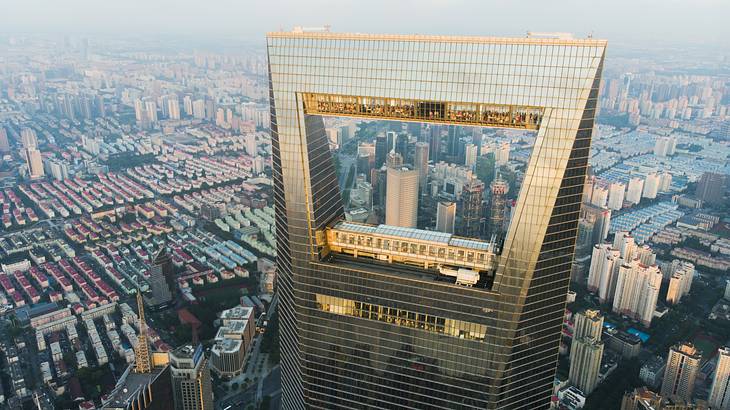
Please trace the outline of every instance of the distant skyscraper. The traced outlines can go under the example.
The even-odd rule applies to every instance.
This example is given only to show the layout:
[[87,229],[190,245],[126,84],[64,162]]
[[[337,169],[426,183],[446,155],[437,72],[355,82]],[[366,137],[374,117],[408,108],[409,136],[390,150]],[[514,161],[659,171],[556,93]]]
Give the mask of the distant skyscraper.
[[709,396],[708,403],[711,409],[724,410],[730,410],[730,348],[726,347],[718,349],[718,362],[715,371],[712,385]]
[[650,199],[655,199],[659,191],[660,185],[660,176],[656,173],[649,173],[646,177],[644,181],[644,188],[641,196]]
[[591,204],[584,203],[580,211],[580,217],[594,224],[594,230],[593,243],[598,244],[604,241],[607,237],[609,231],[611,215],[611,210],[604,208],[597,207]]
[[625,198],[629,202],[635,204],[639,203],[641,199],[644,186],[644,180],[637,177],[632,177],[629,181]]
[[429,168],[428,164],[429,158],[429,144],[425,142],[418,142],[415,144],[414,163],[414,168],[418,171],[419,177],[419,185],[421,194],[425,194],[428,180],[428,174]]
[[469,168],[473,168],[476,164],[478,151],[478,147],[474,144],[469,143],[465,145],[465,166]]
[[458,213],[461,218],[460,227],[458,231],[459,235],[469,237],[480,237],[482,226],[483,212],[484,183],[476,179],[471,179],[462,189],[460,204],[461,208]]
[[29,148],[24,150],[25,158],[29,173],[31,178],[39,178],[44,176],[44,170],[42,157],[41,152],[34,148]]
[[608,208],[614,210],[620,210],[623,206],[624,199],[625,193],[625,185],[622,183],[612,183],[609,185],[608,200]]
[[185,95],[183,98],[183,103],[184,111],[186,116],[192,116],[193,114],[193,104],[192,99],[190,95]]
[[615,289],[618,266],[624,260],[620,258],[620,252],[612,247],[609,243],[608,244],[595,245],[593,249],[592,254],[587,286],[589,291],[598,293],[600,303],[607,303],[613,300]]
[[391,150],[391,147],[388,146],[388,142],[387,137],[385,133],[380,133],[376,135],[375,146],[375,167],[379,168],[384,165],[388,154]]
[[665,372],[661,390],[661,395],[666,398],[676,395],[685,400],[691,400],[697,375],[699,371],[701,354],[691,343],[684,343],[673,346],[670,350],[667,360]]
[[193,114],[194,119],[205,119],[206,117],[206,105],[204,100],[200,99],[196,100],[192,103]]
[[503,142],[496,146],[495,155],[495,161],[498,166],[506,165],[509,161],[510,149],[510,142]]
[[174,404],[176,410],[204,410],[213,409],[213,403],[212,385],[209,364],[206,358],[201,344],[194,348],[190,345],[185,345],[174,350],[169,354]]
[[168,97],[166,101],[167,109],[167,119],[178,120],[181,118],[180,113],[180,105],[177,96],[173,95]]
[[151,306],[163,306],[168,304],[173,300],[175,288],[175,280],[171,258],[163,246],[154,258],[151,264],[149,282],[151,294],[149,300]]
[[456,204],[453,202],[446,202],[440,201],[437,206],[436,227],[437,231],[449,233],[454,233],[455,222]]
[[22,144],[25,149],[36,149],[38,146],[36,133],[33,129],[27,128],[23,128],[21,131],[21,140]]
[[597,385],[604,345],[602,341],[590,336],[585,337],[574,338],[571,347],[569,378],[570,382],[586,394],[590,394],[594,390]]
[[727,189],[728,176],[720,173],[704,172],[697,183],[697,186],[695,192],[695,196],[707,203],[714,205],[721,204],[724,198],[724,194]]
[[[284,409],[323,408],[492,408],[541,410],[550,407],[581,197],[606,42],[594,39],[506,38],[446,37],[346,34],[297,30],[270,33],[267,38],[271,108],[273,180],[277,214],[278,277],[282,348],[282,401]],[[419,229],[359,224],[344,221],[341,194],[329,152],[323,116],[355,117],[538,130],[512,220],[499,256],[490,242]],[[546,75],[534,75],[532,87],[526,88],[522,77],[497,73],[518,72],[529,62],[534,73],[550,73],[558,62],[565,74],[558,83]],[[357,82],[342,82],[342,66],[362,73]],[[459,61],[476,61],[473,68],[478,75],[464,77]],[[459,87],[433,78],[465,78]],[[480,213],[482,193],[473,196],[477,217]],[[411,67],[434,67],[436,73],[395,64],[407,61]],[[504,56],[523,55],[522,63]],[[483,77],[495,78],[496,84],[485,83]],[[344,48],[348,53],[330,53]]]
[[416,228],[417,224],[418,204],[418,171],[400,167],[388,167],[387,172],[386,201],[386,225]]
[[503,233],[505,221],[505,214],[506,196],[509,190],[509,184],[498,176],[490,185],[491,196],[490,199],[490,206],[489,235],[500,235]]
[[5,153],[10,151],[10,144],[7,136],[7,132],[5,128],[1,126],[0,127],[0,152]]

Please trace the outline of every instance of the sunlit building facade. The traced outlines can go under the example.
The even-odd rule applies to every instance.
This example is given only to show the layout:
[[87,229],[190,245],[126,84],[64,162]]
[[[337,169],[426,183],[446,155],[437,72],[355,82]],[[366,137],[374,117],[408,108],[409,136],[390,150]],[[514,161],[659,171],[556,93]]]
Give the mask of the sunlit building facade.
[[[552,389],[604,53],[606,42],[596,39],[447,37],[345,34],[299,31],[269,33],[268,50],[280,301],[283,405],[285,409],[437,408],[548,409]],[[460,238],[447,233],[345,222],[340,193],[322,116],[333,116],[535,130],[537,136],[511,223],[500,248],[482,240]]]

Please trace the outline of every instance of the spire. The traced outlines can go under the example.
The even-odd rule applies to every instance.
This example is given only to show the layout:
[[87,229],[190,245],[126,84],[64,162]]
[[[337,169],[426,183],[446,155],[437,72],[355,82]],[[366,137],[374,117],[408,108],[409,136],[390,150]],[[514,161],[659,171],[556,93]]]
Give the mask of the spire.
[[142,295],[138,288],[137,295],[137,299],[139,323],[138,322],[139,328],[138,343],[135,349],[135,354],[136,360],[134,369],[136,373],[151,373],[151,362],[149,354],[149,347],[147,339],[147,331],[146,322],[144,314],[144,305]]

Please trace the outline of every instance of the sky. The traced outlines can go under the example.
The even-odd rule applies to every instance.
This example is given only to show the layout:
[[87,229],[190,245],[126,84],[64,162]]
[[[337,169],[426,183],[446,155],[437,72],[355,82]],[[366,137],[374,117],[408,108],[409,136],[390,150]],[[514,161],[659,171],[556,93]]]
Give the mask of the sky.
[[625,45],[648,46],[692,45],[705,47],[726,46],[730,37],[730,0],[365,0],[110,0],[0,0],[0,33],[12,34],[27,33],[168,36],[207,38],[226,37],[262,39],[267,31],[289,30],[294,26],[331,26],[332,31],[417,34],[524,36],[526,32],[572,32],[578,37],[589,35]]

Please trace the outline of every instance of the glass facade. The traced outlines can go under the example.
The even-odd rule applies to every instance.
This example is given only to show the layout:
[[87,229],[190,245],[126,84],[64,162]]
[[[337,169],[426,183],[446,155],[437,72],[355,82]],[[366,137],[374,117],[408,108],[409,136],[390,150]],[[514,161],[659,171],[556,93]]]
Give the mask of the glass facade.
[[[277,227],[282,360],[283,406],[287,409],[314,408],[438,408],[541,409],[549,406],[558,353],[561,328],[606,41],[592,39],[492,38],[340,34],[317,32],[275,32],[267,36],[268,49]],[[489,285],[469,287],[427,276],[416,267],[339,255],[328,248],[327,231],[345,218],[334,166],[327,142],[322,114],[396,120],[536,129],[537,135],[515,211]],[[409,254],[421,253],[409,243]]]

